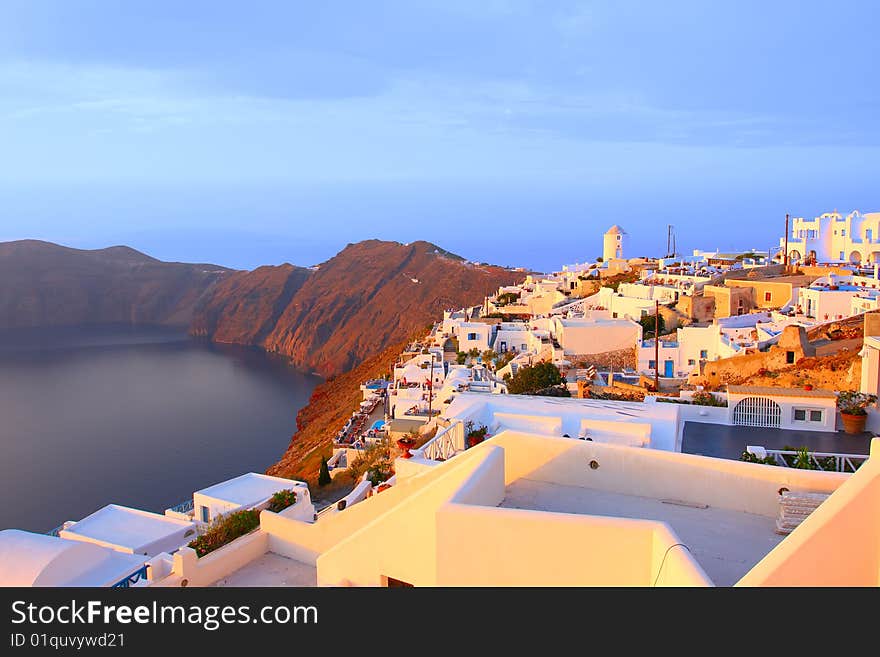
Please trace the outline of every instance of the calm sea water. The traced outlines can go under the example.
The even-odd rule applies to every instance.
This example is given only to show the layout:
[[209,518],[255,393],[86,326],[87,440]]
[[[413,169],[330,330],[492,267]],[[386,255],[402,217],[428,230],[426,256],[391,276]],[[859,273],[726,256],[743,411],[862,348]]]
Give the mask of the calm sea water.
[[292,369],[281,358],[248,348],[211,344],[168,329],[108,327],[0,332],[0,501],[0,527],[46,531],[66,520],[78,520],[106,504],[116,503],[159,512],[190,497],[193,491],[248,471],[262,472],[282,455],[295,428],[295,417],[321,379]]

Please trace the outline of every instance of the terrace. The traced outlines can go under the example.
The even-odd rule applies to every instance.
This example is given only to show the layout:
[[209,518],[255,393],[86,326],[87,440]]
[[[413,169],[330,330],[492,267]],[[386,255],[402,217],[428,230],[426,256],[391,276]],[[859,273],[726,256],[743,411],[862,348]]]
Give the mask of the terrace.
[[212,586],[219,587],[312,587],[316,586],[317,577],[315,565],[311,565],[271,552],[267,552],[246,565],[215,582]]
[[664,522],[688,547],[692,555],[715,584],[719,586],[732,586],[779,543],[785,536],[775,533],[775,520],[771,517],[688,502],[611,492],[574,485],[565,485],[531,480],[522,478],[507,486],[501,507],[595,516],[649,520]]

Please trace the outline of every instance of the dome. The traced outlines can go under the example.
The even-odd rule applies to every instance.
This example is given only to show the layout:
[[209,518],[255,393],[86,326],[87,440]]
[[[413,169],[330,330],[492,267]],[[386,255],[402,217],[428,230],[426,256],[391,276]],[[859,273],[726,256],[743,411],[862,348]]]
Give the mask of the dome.
[[144,564],[145,560],[134,555],[120,553],[96,544],[67,540],[56,537],[13,529],[0,530],[0,586],[107,586],[129,574]]
[[619,234],[626,234],[624,230],[618,225],[615,224],[605,232],[606,235]]

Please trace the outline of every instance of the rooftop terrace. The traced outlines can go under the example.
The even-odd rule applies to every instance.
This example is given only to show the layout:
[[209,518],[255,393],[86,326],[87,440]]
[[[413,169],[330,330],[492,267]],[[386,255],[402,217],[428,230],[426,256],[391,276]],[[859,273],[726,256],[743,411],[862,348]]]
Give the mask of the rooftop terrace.
[[575,486],[549,483],[522,478],[507,486],[502,507],[587,515],[664,521],[689,549],[692,555],[717,586],[732,586],[785,537],[775,533],[775,519],[760,515],[696,504],[629,495]]
[[316,567],[271,552],[267,552],[246,565],[214,583],[214,587],[315,587],[317,582]]

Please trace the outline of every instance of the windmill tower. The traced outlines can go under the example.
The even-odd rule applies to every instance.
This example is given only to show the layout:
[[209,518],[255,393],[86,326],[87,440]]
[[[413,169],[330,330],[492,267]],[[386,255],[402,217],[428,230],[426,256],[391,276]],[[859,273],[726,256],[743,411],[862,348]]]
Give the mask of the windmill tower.
[[613,259],[619,259],[623,258],[623,250],[625,231],[619,226],[615,224],[604,233],[603,240],[603,260],[606,262]]

